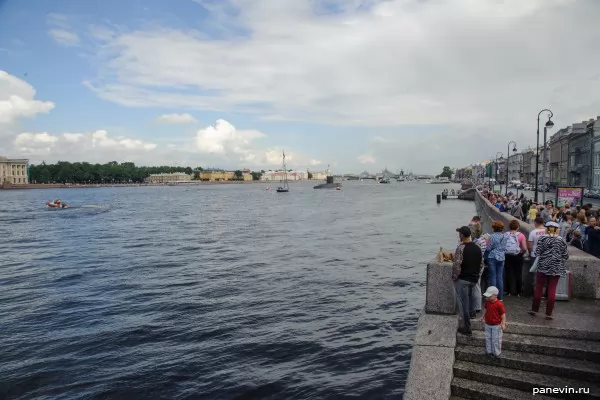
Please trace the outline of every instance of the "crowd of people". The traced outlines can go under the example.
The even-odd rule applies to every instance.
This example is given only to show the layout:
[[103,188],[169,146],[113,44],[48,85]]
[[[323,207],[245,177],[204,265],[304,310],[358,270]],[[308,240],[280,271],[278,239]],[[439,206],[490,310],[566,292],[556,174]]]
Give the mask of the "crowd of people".
[[[499,220],[492,222],[492,232],[484,234],[479,216],[473,217],[469,225],[457,229],[460,242],[453,256],[453,275],[460,321],[459,334],[472,335],[471,320],[475,320],[482,311],[486,342],[486,352],[491,356],[500,357],[502,336],[507,324],[506,308],[503,303],[504,296],[521,296],[523,292],[523,268],[525,264],[529,272],[535,275],[535,288],[529,314],[536,316],[539,311],[542,297],[546,297],[545,319],[552,321],[557,287],[560,277],[567,275],[566,262],[569,256],[567,238],[569,234],[574,238],[579,231],[579,225],[574,226],[569,220],[570,211],[554,209],[551,203],[541,210],[534,203],[528,204],[524,202],[529,208],[533,207],[537,212],[527,213],[527,218],[532,217],[536,228],[526,237],[520,230],[520,222],[516,219],[511,220],[507,227]],[[497,198],[493,195],[488,197],[502,211],[509,212],[515,208],[522,208],[521,199],[505,198]],[[581,207],[587,228],[597,231],[594,216],[584,217],[589,210]]]
[[592,204],[579,205],[573,204],[566,204],[556,207],[550,199],[543,204],[538,204],[534,201],[526,198],[522,193],[519,197],[510,192],[505,196],[490,192],[484,190],[483,195],[502,212],[508,213],[519,220],[534,225],[536,230],[543,229],[548,222],[556,222],[559,227],[559,235],[568,243],[600,259],[600,213],[598,209],[594,209]]

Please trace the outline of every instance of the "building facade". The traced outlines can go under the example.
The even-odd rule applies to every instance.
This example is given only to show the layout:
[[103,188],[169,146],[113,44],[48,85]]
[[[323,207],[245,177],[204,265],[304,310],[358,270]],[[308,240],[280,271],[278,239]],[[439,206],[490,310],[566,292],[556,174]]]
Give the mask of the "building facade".
[[571,126],[561,129],[552,136],[549,141],[550,155],[549,159],[550,169],[550,182],[556,186],[562,185],[560,186],[569,185],[568,174],[568,162],[569,136],[572,131],[572,127]]
[[162,173],[158,174],[150,174],[145,180],[145,182],[150,183],[169,183],[186,182],[191,181],[192,176],[185,173]]
[[[285,175],[284,171],[267,171],[261,176],[261,180],[266,181],[282,181]],[[287,179],[291,181],[308,180],[308,173],[304,171],[287,171]],[[314,180],[314,174],[313,177]]]
[[521,181],[522,179],[523,157],[523,153],[518,153],[510,156],[508,160],[508,178],[509,182],[512,181]]
[[573,123],[572,130],[569,136],[568,144],[569,150],[568,168],[569,178],[569,185],[590,188],[592,183],[592,166],[591,164],[592,160],[591,151],[593,150],[591,136],[587,129],[588,122],[579,123]]
[[28,170],[29,160],[25,159],[10,159],[6,157],[0,157],[0,185],[6,184],[11,185],[23,185],[29,183]]
[[252,171],[248,169],[241,170],[242,176],[240,177],[236,175],[235,171],[229,171],[218,169],[207,169],[200,172],[200,180],[203,181],[215,182],[235,180],[252,181]]
[[[530,184],[533,182],[535,174],[535,156],[534,158],[535,152],[531,149],[527,149],[521,153],[523,162],[522,169],[522,177],[521,181],[525,183]],[[534,161],[532,164],[532,160]]]

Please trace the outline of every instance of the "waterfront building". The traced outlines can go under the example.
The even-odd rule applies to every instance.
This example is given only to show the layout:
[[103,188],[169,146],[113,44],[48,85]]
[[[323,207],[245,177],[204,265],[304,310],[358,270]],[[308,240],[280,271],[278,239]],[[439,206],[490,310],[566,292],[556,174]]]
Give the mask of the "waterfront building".
[[569,185],[576,186],[582,186],[588,188],[592,187],[592,167],[591,163],[592,159],[592,139],[587,129],[588,121],[582,121],[584,122],[572,124],[572,130],[568,137],[568,153],[569,157],[568,162]]
[[[280,170],[278,171],[267,171],[261,176],[261,180],[266,181],[282,181],[284,178],[285,172]],[[288,181],[292,181],[307,180],[308,178],[308,173],[304,171],[287,171],[287,177]],[[314,174],[313,177],[314,180]]]
[[507,160],[504,158],[497,160],[497,165],[496,163],[494,172],[495,170],[493,177],[498,182],[505,182],[506,178],[507,166]]
[[240,170],[241,176],[236,176],[236,171],[230,171],[219,169],[206,169],[199,173],[201,182],[202,181],[217,182],[235,180],[252,181],[252,170],[246,169]]
[[9,185],[23,185],[29,183],[28,172],[29,159],[9,159],[9,158],[0,156],[0,185],[8,184]]
[[150,174],[145,180],[145,182],[150,183],[171,183],[186,182],[191,181],[192,175],[184,173],[161,173],[157,174]]
[[321,181],[322,180],[326,180],[327,177],[329,173],[329,171],[325,170],[327,171],[311,171],[312,176],[312,180],[317,180]]
[[563,185],[568,185],[568,146],[569,136],[572,130],[571,126],[559,130],[551,137],[549,142],[550,154],[549,160],[550,168],[550,182],[556,186]]
[[508,178],[509,182],[517,180],[520,181],[522,180],[523,157],[523,153],[516,153],[509,156],[508,163]]

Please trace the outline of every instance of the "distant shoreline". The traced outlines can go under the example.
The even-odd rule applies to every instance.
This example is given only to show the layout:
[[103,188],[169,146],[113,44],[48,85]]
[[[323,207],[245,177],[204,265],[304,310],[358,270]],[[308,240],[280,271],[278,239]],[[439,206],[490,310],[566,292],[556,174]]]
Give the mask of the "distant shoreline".
[[[65,189],[88,188],[122,187],[138,187],[161,186],[204,186],[230,184],[257,184],[259,183],[272,185],[278,183],[277,181],[226,181],[212,182],[204,181],[166,184],[168,183],[148,183],[104,184],[35,184],[0,186],[0,190],[20,190],[43,189]],[[289,181],[290,184],[297,182],[321,182],[316,180],[299,180],[295,181]]]

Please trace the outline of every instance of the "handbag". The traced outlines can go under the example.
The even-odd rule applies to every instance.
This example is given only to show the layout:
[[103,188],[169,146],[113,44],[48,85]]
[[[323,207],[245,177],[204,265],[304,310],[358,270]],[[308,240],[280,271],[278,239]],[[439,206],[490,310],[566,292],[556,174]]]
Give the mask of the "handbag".
[[535,260],[529,271],[531,273],[535,273],[537,271],[539,262],[539,257],[535,257],[537,258]]

